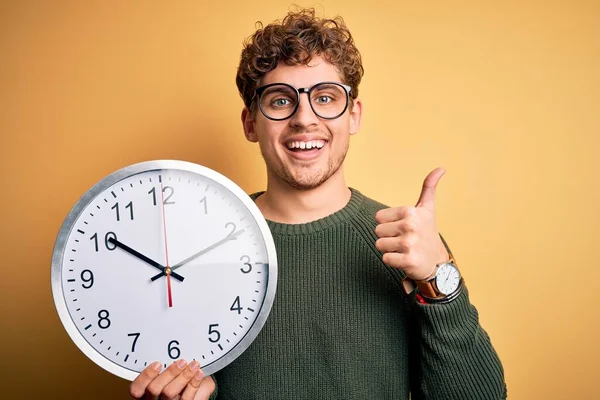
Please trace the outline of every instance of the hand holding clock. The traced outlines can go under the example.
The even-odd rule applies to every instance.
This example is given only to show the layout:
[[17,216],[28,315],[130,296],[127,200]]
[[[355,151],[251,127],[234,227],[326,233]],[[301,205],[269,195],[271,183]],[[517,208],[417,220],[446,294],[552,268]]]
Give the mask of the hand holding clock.
[[156,362],[150,365],[141,372],[132,382],[129,389],[130,395],[136,399],[160,399],[199,400],[208,400],[216,387],[215,383],[211,376],[204,376],[197,361],[194,361],[188,365],[185,360],[181,359],[172,364],[160,374],[161,366],[160,362]]

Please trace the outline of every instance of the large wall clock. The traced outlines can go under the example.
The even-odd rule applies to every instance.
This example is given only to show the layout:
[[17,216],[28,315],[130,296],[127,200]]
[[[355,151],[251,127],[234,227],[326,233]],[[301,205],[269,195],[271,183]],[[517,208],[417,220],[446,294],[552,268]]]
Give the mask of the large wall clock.
[[95,363],[115,375],[131,380],[157,359],[166,367],[176,359],[197,360],[206,376],[226,366],[243,352],[258,335],[268,316],[275,296],[277,277],[277,264],[275,246],[266,221],[250,197],[229,179],[213,170],[193,163],[171,160],[159,160],[139,163],[121,169],[105,177],[85,193],[71,209],[59,231],[52,258],[51,281],[54,300],[59,317],[73,342]]

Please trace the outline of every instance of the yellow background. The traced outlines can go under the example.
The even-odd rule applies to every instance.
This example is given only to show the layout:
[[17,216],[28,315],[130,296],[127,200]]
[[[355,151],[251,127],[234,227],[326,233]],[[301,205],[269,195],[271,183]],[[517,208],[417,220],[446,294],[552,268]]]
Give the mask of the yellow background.
[[[389,205],[414,205],[424,176],[438,165],[448,169],[438,188],[438,223],[457,257],[484,326],[503,361],[511,399],[597,399],[599,345],[596,338],[600,319],[598,234],[600,196],[596,155],[600,145],[600,4],[592,1],[428,2],[330,0],[314,4],[322,15],[343,14],[363,55],[366,73],[359,92],[366,108],[361,132],[352,139],[347,165],[348,184]],[[0,3],[1,250],[3,263],[0,281],[2,397],[96,399],[127,398],[128,383],[105,372],[83,356],[68,337],[55,312],[50,290],[50,261],[54,241],[63,219],[82,193],[107,174],[132,163],[153,159],[181,159],[203,164],[230,177],[248,192],[265,188],[265,172],[257,146],[245,141],[239,119],[242,104],[233,81],[243,39],[253,32],[256,20],[269,22],[284,15],[290,3],[278,1],[195,2],[142,1],[4,1]]]

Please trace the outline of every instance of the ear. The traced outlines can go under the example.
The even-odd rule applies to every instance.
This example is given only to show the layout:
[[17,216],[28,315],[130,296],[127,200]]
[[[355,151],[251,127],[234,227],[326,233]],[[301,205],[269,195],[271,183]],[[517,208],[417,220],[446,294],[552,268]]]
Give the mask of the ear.
[[350,131],[351,136],[359,132],[362,115],[362,101],[358,98],[353,101],[353,107],[350,113]]
[[255,122],[251,112],[247,107],[244,107],[241,114],[241,120],[243,125],[244,131],[245,136],[247,140],[254,143],[258,142],[258,138],[256,132],[254,128],[254,124]]

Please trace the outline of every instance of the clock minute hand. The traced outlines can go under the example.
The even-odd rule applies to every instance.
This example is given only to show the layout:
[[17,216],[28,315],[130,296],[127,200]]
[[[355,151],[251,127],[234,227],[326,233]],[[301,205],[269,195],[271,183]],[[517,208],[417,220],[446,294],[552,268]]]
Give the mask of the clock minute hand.
[[[137,251],[112,237],[108,239],[109,242],[118,247],[129,253],[139,259],[156,268],[161,270],[163,274],[166,268],[157,262],[144,255]],[[171,276],[176,279],[182,282],[184,279],[184,277],[176,273],[171,272]]]
[[[245,231],[242,229],[238,231],[227,236],[219,241],[196,253],[175,265],[170,269],[173,270],[177,269],[186,264],[200,256],[216,248],[226,242],[230,240],[234,240]],[[152,277],[151,280],[154,281],[167,274],[163,270],[162,272]]]
[[178,269],[180,267],[188,263],[198,257],[210,251],[224,243],[230,240],[234,240],[234,239],[245,231],[242,229],[230,235],[208,247],[197,253],[178,263],[173,266],[172,270]]

